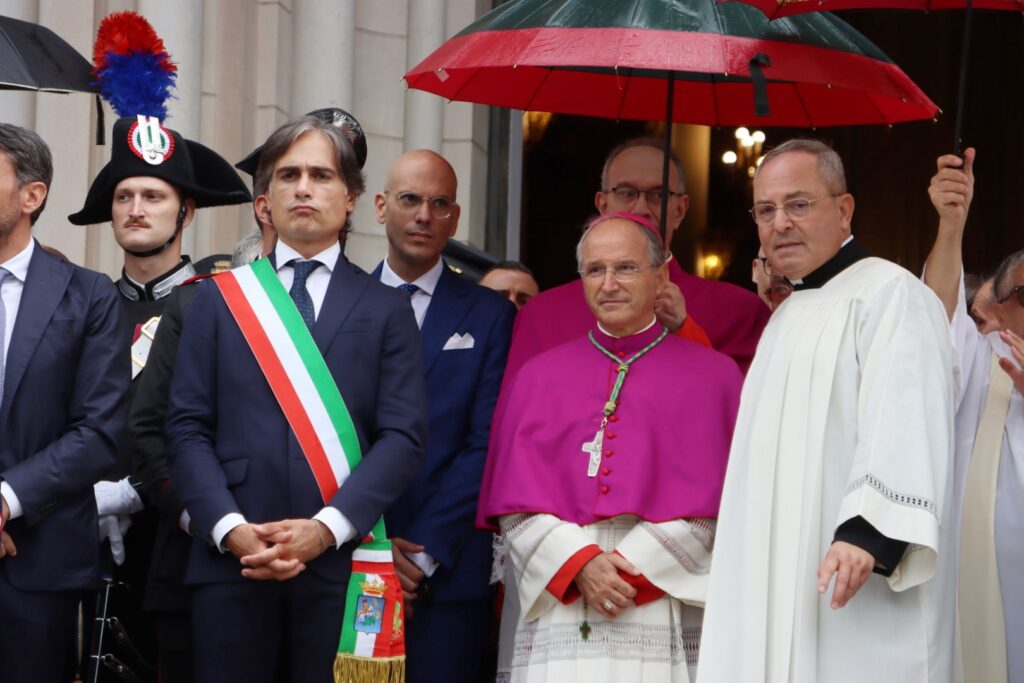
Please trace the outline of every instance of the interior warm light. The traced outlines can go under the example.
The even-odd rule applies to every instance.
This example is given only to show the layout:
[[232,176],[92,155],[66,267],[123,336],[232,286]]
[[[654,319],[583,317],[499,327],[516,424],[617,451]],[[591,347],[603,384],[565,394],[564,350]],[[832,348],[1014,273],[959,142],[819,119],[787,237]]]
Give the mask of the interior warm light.
[[723,163],[731,165],[736,163],[738,157],[735,151],[730,150],[723,153],[722,158]]
[[750,131],[745,127],[741,127],[736,129],[735,134],[736,139],[741,140],[750,137]]
[[756,159],[755,164],[756,167],[759,167],[762,163],[764,159],[764,155],[761,155]]
[[716,271],[721,265],[721,258],[716,254],[710,253],[703,256],[703,262],[705,271]]
[[528,143],[535,143],[541,139],[552,117],[552,113],[548,112],[534,111],[525,111],[522,116],[523,138]]
[[755,143],[763,143],[766,139],[764,131],[757,130],[752,133],[751,137]]

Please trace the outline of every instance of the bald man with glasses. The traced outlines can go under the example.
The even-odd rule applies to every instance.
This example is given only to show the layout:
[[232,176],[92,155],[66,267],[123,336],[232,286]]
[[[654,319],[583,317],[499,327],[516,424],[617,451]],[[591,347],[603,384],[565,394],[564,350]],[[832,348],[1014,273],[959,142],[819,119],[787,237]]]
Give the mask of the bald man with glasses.
[[390,169],[386,188],[375,196],[376,218],[385,227],[389,254],[373,273],[381,282],[407,293],[421,331],[428,411],[427,455],[413,484],[384,515],[392,537],[395,565],[405,593],[407,621],[407,674],[409,683],[493,680],[493,666],[487,660],[492,623],[494,587],[490,583],[492,534],[475,530],[474,518],[487,449],[491,419],[501,382],[516,310],[510,300],[449,270],[441,255],[449,239],[455,235],[460,215],[455,171],[441,155],[424,149],[400,155]]

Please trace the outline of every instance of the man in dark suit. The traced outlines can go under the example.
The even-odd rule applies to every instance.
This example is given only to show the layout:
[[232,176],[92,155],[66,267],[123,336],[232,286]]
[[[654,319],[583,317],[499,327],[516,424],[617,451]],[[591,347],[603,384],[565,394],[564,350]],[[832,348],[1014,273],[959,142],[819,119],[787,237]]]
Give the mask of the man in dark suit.
[[405,592],[410,619],[407,628],[408,680],[412,683],[427,681],[478,681],[494,677],[488,669],[494,592],[490,584],[492,534],[475,530],[474,519],[486,455],[492,414],[500,387],[516,308],[503,297],[458,275],[446,267],[440,253],[456,232],[460,210],[456,200],[457,181],[454,170],[442,156],[424,149],[402,155],[393,163],[385,191],[375,195],[376,220],[385,225],[389,246],[387,259],[374,271],[383,283],[408,293],[421,331],[428,404],[428,433],[426,459],[414,483],[389,510],[385,518],[392,535],[395,564]]
[[350,144],[338,128],[308,115],[284,125],[272,134],[262,149],[256,182],[267,181],[268,192],[256,198],[256,210],[278,233],[278,244],[268,259],[308,327],[350,414],[363,458],[326,504],[302,449],[215,281],[203,281],[187,315],[171,389],[167,428],[171,473],[196,531],[185,580],[192,589],[196,681],[329,681],[338,644],[353,549],[416,475],[425,439],[424,394],[418,335],[408,297],[384,286],[345,260],[337,239],[365,185]]
[[31,226],[43,210],[53,172],[50,150],[35,133],[9,124],[0,124],[0,365],[0,522],[2,541],[0,563],[0,682],[66,682],[72,677],[77,604],[81,591],[98,587],[97,514],[92,485],[116,463],[117,440],[124,423],[129,380],[128,341],[122,333],[122,311],[113,285],[107,277],[78,267],[43,250],[31,236]]

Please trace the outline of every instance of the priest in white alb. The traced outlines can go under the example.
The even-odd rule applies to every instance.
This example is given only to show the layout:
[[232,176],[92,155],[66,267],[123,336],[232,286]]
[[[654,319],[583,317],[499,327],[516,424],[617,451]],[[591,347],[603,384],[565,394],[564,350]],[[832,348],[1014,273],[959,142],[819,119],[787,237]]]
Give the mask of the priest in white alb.
[[1024,397],[1024,373],[1020,370],[1024,348],[1024,250],[1006,257],[993,279],[991,308],[998,330],[982,335],[968,313],[963,282],[962,242],[974,187],[974,149],[967,149],[962,160],[953,154],[940,157],[928,192],[940,218],[935,244],[927,260],[924,280],[939,295],[950,318],[957,385],[956,404],[955,498],[959,515],[958,621],[966,682],[1007,683],[1024,680],[1024,583],[1019,580],[1024,563]]
[[742,378],[732,358],[669,333],[655,319],[657,292],[667,283],[666,252],[652,224],[638,215],[615,213],[595,218],[581,239],[577,254],[586,300],[597,321],[589,334],[533,357],[519,371],[510,390],[507,408],[492,429],[492,445],[483,483],[479,513],[482,526],[501,529],[508,546],[519,611],[514,636],[502,645],[512,649],[510,681],[588,682],[689,682],[695,661],[720,494]]
[[869,257],[850,233],[855,199],[848,193],[841,158],[827,146],[815,140],[791,140],[768,153],[754,176],[752,214],[772,272],[789,278],[795,291],[774,313],[762,337],[744,387],[721,505],[698,673],[698,683],[950,683],[954,669],[954,587],[951,521],[953,388],[947,320],[940,301],[916,276],[888,261]]

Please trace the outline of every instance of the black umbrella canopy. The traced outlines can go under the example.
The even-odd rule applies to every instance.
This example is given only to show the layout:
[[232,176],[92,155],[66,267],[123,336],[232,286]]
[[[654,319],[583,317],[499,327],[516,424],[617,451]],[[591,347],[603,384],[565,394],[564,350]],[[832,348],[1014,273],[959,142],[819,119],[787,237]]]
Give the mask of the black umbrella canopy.
[[17,89],[64,93],[77,91],[86,92],[98,92],[93,83],[92,66],[88,60],[53,31],[40,25],[0,15],[0,89]]

